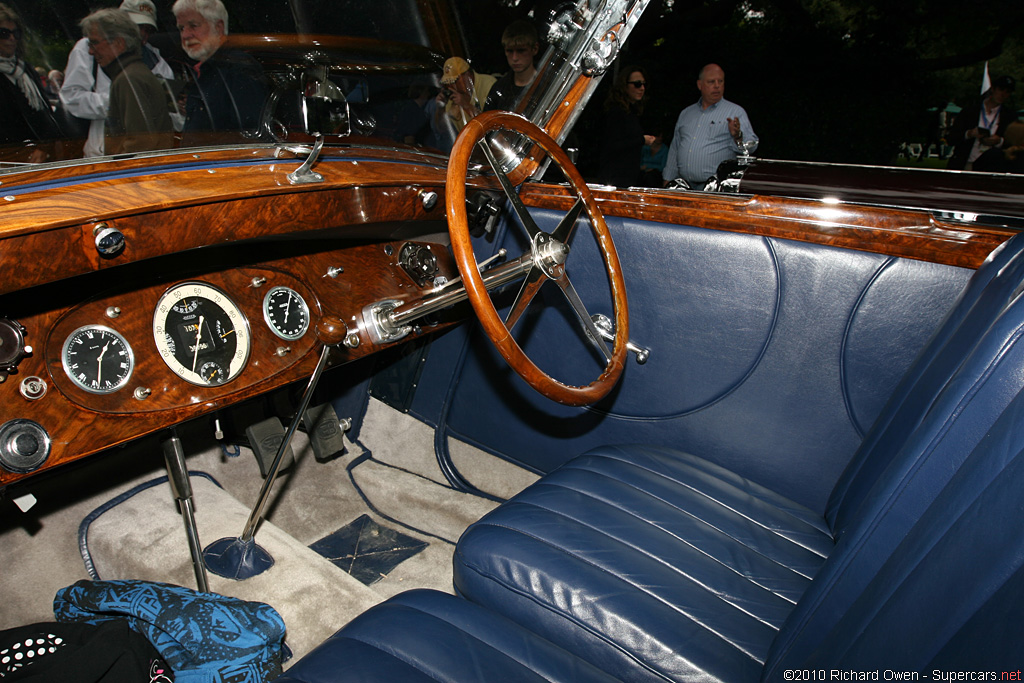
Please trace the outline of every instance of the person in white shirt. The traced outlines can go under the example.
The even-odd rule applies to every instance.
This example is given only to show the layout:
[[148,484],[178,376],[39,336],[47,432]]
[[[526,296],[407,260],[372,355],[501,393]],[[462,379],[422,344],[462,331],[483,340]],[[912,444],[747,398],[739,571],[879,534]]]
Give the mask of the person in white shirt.
[[[98,66],[89,51],[88,39],[83,38],[78,41],[70,52],[60,96],[63,105],[68,112],[80,118],[90,120],[88,135],[83,152],[83,157],[95,157],[105,155],[105,126],[109,105],[110,80]],[[147,43],[149,33],[157,28],[155,4],[150,0],[124,0],[119,8],[127,13],[139,27],[143,38],[143,56],[154,75],[169,80],[174,78],[173,70],[161,56],[158,50]]]

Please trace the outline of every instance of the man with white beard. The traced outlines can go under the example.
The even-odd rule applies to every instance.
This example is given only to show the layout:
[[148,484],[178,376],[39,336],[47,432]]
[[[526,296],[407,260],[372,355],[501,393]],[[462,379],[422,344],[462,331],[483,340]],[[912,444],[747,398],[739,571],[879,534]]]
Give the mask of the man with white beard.
[[194,62],[191,66],[188,84],[184,91],[185,101],[185,120],[182,132],[182,146],[238,139],[237,133],[256,130],[267,93],[267,85],[260,65],[246,53],[224,46],[228,33],[228,13],[221,0],[177,0],[172,7],[180,34],[182,48]]

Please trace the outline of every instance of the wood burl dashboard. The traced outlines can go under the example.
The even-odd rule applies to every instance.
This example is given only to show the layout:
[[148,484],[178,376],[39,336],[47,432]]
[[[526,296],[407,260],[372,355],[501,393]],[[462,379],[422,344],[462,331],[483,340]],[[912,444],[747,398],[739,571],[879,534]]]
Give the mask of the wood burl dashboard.
[[[383,349],[366,330],[364,308],[382,300],[405,300],[432,289],[434,277],[451,279],[457,276],[442,234],[434,242],[429,238],[355,244],[329,239],[249,243],[197,250],[35,288],[21,310],[6,311],[8,323],[17,324],[30,351],[0,387],[0,400],[5,424],[34,425],[9,439],[0,472],[0,484],[6,484],[258,395],[311,375],[328,334],[334,334],[330,365],[340,365]],[[410,272],[398,260],[403,248],[418,250],[436,264],[433,277]],[[415,327],[413,334],[424,334],[444,324]],[[325,335],[321,328],[327,319],[339,329]],[[39,451],[48,440],[45,458]]]

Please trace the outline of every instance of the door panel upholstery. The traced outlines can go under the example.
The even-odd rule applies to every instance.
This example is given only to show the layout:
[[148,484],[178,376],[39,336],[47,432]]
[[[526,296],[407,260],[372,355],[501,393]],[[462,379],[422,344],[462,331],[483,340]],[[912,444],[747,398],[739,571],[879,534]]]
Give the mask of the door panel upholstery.
[[[519,381],[480,334],[473,335],[463,369],[449,396],[443,382],[420,387],[417,403],[447,404],[446,433],[540,472],[548,472],[593,445],[642,441],[698,451],[708,458],[816,510],[822,510],[829,491],[898,380],[962,288],[972,270],[788,240],[620,218],[608,218],[626,277],[632,339],[652,352],[644,366],[630,359],[621,383],[607,400],[583,410],[552,404]],[[559,302],[560,293],[550,286],[541,291],[549,307],[532,306],[515,334],[539,366],[565,382],[586,383],[599,372],[598,361]],[[610,313],[607,288],[592,238],[581,224],[567,270],[589,311]],[[521,253],[520,229],[511,225],[505,239],[510,255]],[[542,229],[551,230],[561,214],[542,210],[534,213]],[[452,353],[431,354],[428,363],[451,363]]]

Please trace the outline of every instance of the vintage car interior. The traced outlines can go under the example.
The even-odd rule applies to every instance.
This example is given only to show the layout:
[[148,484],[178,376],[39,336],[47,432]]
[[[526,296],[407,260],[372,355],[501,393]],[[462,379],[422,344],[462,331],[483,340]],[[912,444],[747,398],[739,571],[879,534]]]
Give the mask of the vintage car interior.
[[546,33],[540,72],[513,112],[486,112],[466,123],[449,154],[385,137],[387,113],[416,78],[436,85],[444,59],[465,49],[456,18],[443,2],[411,1],[364,5],[367,35],[346,35],[294,11],[297,34],[232,35],[231,44],[255,56],[274,84],[258,129],[203,146],[37,164],[7,161],[0,172],[0,538],[4,559],[0,630],[54,619],[54,593],[76,582],[130,579],[166,583],[268,604],[283,618],[291,653],[277,681],[623,681],[1020,680],[1024,611],[1024,240],[1024,181],[1010,176],[803,164],[751,159],[723,170],[706,191],[588,186],[563,147],[575,121],[648,5],[647,0],[575,0],[535,17]]

